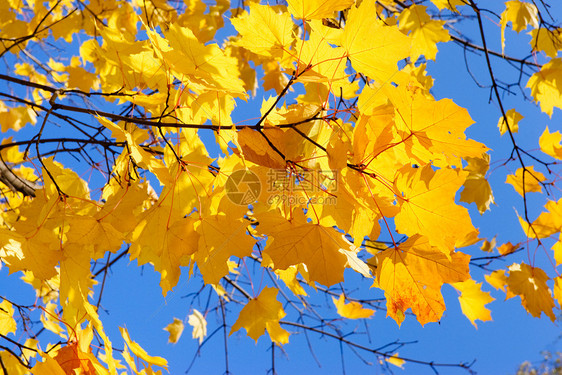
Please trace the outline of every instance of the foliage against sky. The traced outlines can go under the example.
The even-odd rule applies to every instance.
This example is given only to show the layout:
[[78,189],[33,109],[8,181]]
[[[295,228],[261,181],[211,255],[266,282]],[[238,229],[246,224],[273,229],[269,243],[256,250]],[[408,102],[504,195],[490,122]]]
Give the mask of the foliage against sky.
[[[487,304],[494,300],[471,275],[471,266],[477,266],[465,249],[477,243],[491,259],[508,257],[524,248],[542,249],[554,266],[542,269],[531,255],[526,262],[493,263],[485,281],[510,297],[518,296],[529,314],[554,320],[560,309],[562,281],[555,266],[562,262],[562,201],[557,187],[562,134],[546,126],[533,151],[521,148],[516,139],[521,116],[516,109],[504,108],[490,58],[503,58],[530,76],[524,84],[540,110],[550,115],[562,105],[562,35],[550,21],[547,5],[509,0],[497,20],[502,48],[509,50],[509,30],[530,32],[532,59],[513,57],[488,49],[482,25],[487,10],[472,0],[418,2],[350,0],[315,1],[293,0],[277,4],[186,1],[9,1],[0,3],[0,53],[5,65],[1,78],[0,126],[10,136],[2,139],[0,168],[3,196],[0,235],[0,258],[10,272],[23,272],[22,280],[36,288],[37,302],[31,306],[4,297],[0,310],[1,364],[7,373],[60,374],[66,373],[113,374],[127,368],[133,373],[153,373],[167,367],[166,359],[149,355],[122,327],[120,339],[107,336],[99,309],[104,280],[112,264],[127,255],[139,265],[150,264],[159,275],[163,295],[175,288],[182,273],[200,278],[217,293],[217,312],[227,303],[243,303],[238,318],[228,323],[230,335],[243,329],[254,341],[267,334],[273,345],[290,345],[291,329],[319,330],[288,317],[289,309],[308,312],[307,295],[317,288],[329,294],[341,318],[369,319],[377,303],[348,296],[346,280],[352,271],[384,296],[383,309],[399,325],[406,319],[416,319],[423,325],[439,321],[447,308],[440,288],[448,283],[458,290],[462,311],[473,324],[492,319]],[[440,43],[455,43],[480,51],[486,58],[492,97],[498,108],[498,137],[510,137],[515,172],[505,180],[520,194],[521,225],[526,236],[503,244],[481,238],[467,207],[474,204],[479,215],[493,209],[494,195],[487,178],[490,146],[465,136],[473,121],[468,111],[449,99],[435,100],[425,62],[437,59]],[[476,44],[457,35],[448,22],[470,16],[480,38]],[[26,324],[26,315],[38,312],[44,329],[59,335],[62,344],[46,341]],[[204,342],[207,330],[206,314],[194,309],[187,323],[193,327],[193,338]],[[532,193],[545,194],[543,213],[532,218],[528,196]],[[253,104],[258,117],[233,122],[236,106]],[[184,322],[176,318],[165,327],[174,343],[182,336]],[[371,350],[393,364],[401,365],[404,359],[394,352]],[[260,287],[264,273],[271,275],[272,285]],[[113,341],[124,340],[124,349],[114,350]],[[340,293],[325,289],[341,283]]]

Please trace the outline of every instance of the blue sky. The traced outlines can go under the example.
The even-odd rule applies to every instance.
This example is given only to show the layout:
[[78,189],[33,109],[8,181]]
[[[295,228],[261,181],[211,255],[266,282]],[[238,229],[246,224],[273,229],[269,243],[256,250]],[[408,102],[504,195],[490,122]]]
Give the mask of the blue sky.
[[[455,290],[449,286],[443,287],[447,310],[441,322],[420,326],[413,316],[408,316],[400,328],[381,309],[369,320],[346,324],[340,322],[330,298],[307,287],[312,303],[319,306],[318,310],[330,320],[343,324],[344,332],[355,332],[350,338],[370,347],[381,347],[392,342],[411,343],[395,349],[401,356],[440,363],[476,362],[471,368],[481,374],[511,374],[523,360],[538,361],[542,350],[562,350],[559,324],[531,317],[521,306],[519,297],[505,301],[505,294],[484,283],[484,290],[491,292],[496,301],[488,305],[492,312],[493,322],[478,322],[478,330],[462,315]],[[178,344],[168,344],[164,327],[176,317],[185,321],[194,308],[207,313],[209,335],[223,323],[217,305],[217,300],[210,287],[203,287],[200,279],[183,275],[178,286],[164,298],[158,285],[159,277],[150,266],[137,267],[136,263],[123,258],[112,268],[104,292],[101,315],[107,332],[118,348],[122,345],[118,328],[126,324],[132,338],[137,341],[152,355],[161,355],[169,360],[171,374],[184,373],[197,351],[197,341],[190,338],[191,329],[188,325]],[[436,63],[428,63],[428,72],[436,80],[432,93],[437,99],[452,98],[459,105],[468,109],[475,123],[467,132],[469,136],[489,146],[492,164],[490,178],[496,202],[489,212],[481,216],[473,205],[469,206],[474,225],[480,228],[482,237],[492,238],[497,235],[498,244],[510,241],[514,243],[525,240],[514,211],[523,212],[522,200],[512,187],[504,184],[506,176],[519,167],[514,161],[506,166],[501,165],[510,156],[511,144],[506,134],[501,138],[497,127],[500,111],[494,103],[489,103],[490,90],[476,85],[465,68],[462,48],[452,43],[440,44]],[[343,368],[349,374],[365,371],[383,373],[386,365],[379,366],[377,357],[364,352],[360,355],[374,367],[367,367],[346,345],[340,346],[338,341],[311,333],[306,336],[290,327],[284,327],[293,333],[290,344],[282,349],[275,348],[275,365],[279,375],[291,372],[314,374],[341,373]],[[270,342],[265,335],[256,343],[241,330],[228,338],[228,354],[230,370],[233,374],[266,373],[272,366]],[[520,124],[520,130],[515,139],[528,150],[538,149],[538,138],[548,123],[550,130],[561,130],[561,111],[556,109],[551,120],[533,104],[524,100],[521,95],[502,97],[506,109],[515,108],[525,117]],[[220,329],[204,345],[191,370],[191,374],[207,373],[222,374],[225,370],[224,336]],[[5,266],[0,272],[0,294],[24,304],[32,304],[35,300],[32,289],[18,280],[19,274],[8,276]],[[535,245],[531,242],[526,250],[497,263],[497,267],[505,267],[514,262],[530,263],[530,259],[553,275],[547,256],[541,252],[535,254]],[[356,275],[346,274],[353,297],[379,298],[383,296],[379,289],[370,289],[370,282],[360,280]],[[527,51],[529,37],[522,33],[518,35],[508,30],[506,52],[519,55],[521,50]],[[483,55],[467,53],[470,69],[482,82],[489,83]],[[235,120],[258,116],[261,97],[274,94],[259,91],[253,113],[248,113],[246,105],[240,105]],[[486,28],[491,49],[501,50],[499,28],[487,20]],[[430,367],[406,363],[404,371],[391,366],[395,373],[433,374]],[[493,58],[494,67],[499,76],[513,79],[515,72]],[[228,304],[226,317],[229,331],[240,309],[237,305]],[[531,217],[536,217],[544,201],[542,196],[532,196]],[[477,282],[484,282],[482,269],[474,268],[470,271]],[[474,22],[466,22],[467,31],[478,45],[480,37],[467,29],[475,27]],[[267,276],[257,271],[256,275],[263,278],[262,286],[272,285]],[[474,247],[466,251],[473,256],[486,255]],[[286,306],[287,320],[295,319],[296,315]],[[461,370],[443,369],[441,373],[465,373]],[[562,15],[559,3],[552,13]],[[497,12],[501,12],[504,2],[497,2]],[[560,191],[555,191],[554,199],[560,198]]]

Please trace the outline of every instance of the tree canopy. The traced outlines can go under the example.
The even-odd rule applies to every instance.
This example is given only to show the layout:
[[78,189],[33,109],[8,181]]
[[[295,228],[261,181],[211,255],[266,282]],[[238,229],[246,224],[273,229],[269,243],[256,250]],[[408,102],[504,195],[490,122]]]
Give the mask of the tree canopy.
[[[0,125],[3,136],[0,148],[0,264],[35,289],[35,295],[0,296],[0,367],[5,374],[152,374],[167,369],[168,362],[133,340],[143,332],[130,333],[122,321],[119,336],[103,328],[113,318],[103,310],[104,288],[115,264],[127,258],[157,273],[163,296],[176,288],[182,275],[201,287],[193,294],[207,300],[184,316],[162,324],[175,344],[188,323],[201,349],[212,335],[223,335],[228,373],[228,336],[242,332],[254,340],[270,340],[272,353],[290,344],[294,333],[320,334],[390,365],[452,366],[470,370],[471,363],[440,363],[431,359],[400,356],[400,342],[382,348],[359,342],[344,332],[358,321],[366,321],[379,309],[399,325],[411,318],[423,325],[439,322],[447,308],[441,289],[447,283],[457,290],[462,311],[474,326],[491,320],[492,291],[501,291],[506,299],[517,297],[530,316],[555,320],[562,303],[562,205],[561,186],[562,134],[551,124],[526,124],[522,113],[534,111],[556,116],[562,106],[562,31],[549,2],[512,0],[497,4],[473,0],[400,1],[396,0],[179,1],[165,0],[9,0],[0,2]],[[448,98],[437,99],[427,65],[449,64],[472,73],[469,53],[475,53],[481,65],[474,79],[497,110],[497,117],[489,121],[487,142],[468,135],[474,122],[469,111]],[[508,189],[518,193],[513,214],[520,222],[519,234],[504,242],[482,234],[477,225],[483,216],[504,220],[495,209],[494,190]],[[439,48],[454,44],[459,51],[457,61],[439,61]],[[510,146],[500,163],[490,159],[491,149],[502,143]],[[540,127],[540,137],[529,139],[519,134],[519,126]],[[497,187],[489,182],[492,173],[503,174]],[[500,224],[489,229],[499,234],[506,229]],[[517,96],[517,108],[508,105]]]

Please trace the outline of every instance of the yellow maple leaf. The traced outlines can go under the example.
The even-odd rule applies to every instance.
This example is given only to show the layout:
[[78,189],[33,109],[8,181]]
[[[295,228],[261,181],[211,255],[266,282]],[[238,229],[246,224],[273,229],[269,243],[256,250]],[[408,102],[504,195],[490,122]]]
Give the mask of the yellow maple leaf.
[[528,27],[529,25],[533,28],[537,28],[539,25],[538,9],[534,4],[517,0],[511,0],[505,2],[506,8],[503,13],[502,11],[500,22],[501,28],[501,33],[502,53],[505,45],[505,29],[508,23],[512,22],[512,28],[518,33]]
[[[351,7],[347,18],[347,22],[342,35],[340,44],[345,49],[353,67],[359,72],[382,83],[390,79],[398,70],[397,64],[399,60],[406,58],[409,54],[410,46],[410,39],[401,33],[396,26],[387,26],[379,20],[375,2],[369,1],[363,1],[359,7]],[[387,54],[383,51],[393,51]]]
[[387,301],[387,315],[392,317],[400,325],[405,317],[405,312],[410,308],[422,325],[439,320],[445,310],[445,303],[440,290],[443,283],[451,283],[464,281],[470,278],[468,265],[470,256],[459,252],[452,253],[449,258],[436,248],[430,245],[428,239],[415,234],[405,242],[396,247],[390,248],[376,255],[378,266],[376,272],[375,286],[384,290]]
[[124,340],[126,344],[133,354],[145,362],[150,365],[154,365],[160,367],[167,368],[167,361],[163,358],[159,357],[151,356],[136,342],[132,341],[126,328],[120,327],[119,329]]
[[201,345],[204,339],[207,334],[207,322],[204,316],[197,310],[193,308],[193,313],[189,315],[188,324],[192,326],[193,328],[192,334],[192,338],[199,340],[199,345]]
[[456,6],[467,5],[467,3],[463,0],[431,0],[434,5],[440,10],[444,9],[448,9],[453,11],[457,11]]
[[432,20],[426,10],[427,6],[412,4],[411,6],[404,9],[398,17],[399,27],[401,31],[410,31],[412,40],[411,55],[412,62],[416,62],[420,55],[424,55],[427,60],[434,60],[438,51],[436,44],[439,42],[446,42],[450,40],[449,32],[443,27],[445,21]]
[[249,336],[256,341],[263,335],[266,328],[272,341],[278,344],[284,344],[288,343],[289,335],[287,331],[280,327],[279,320],[283,318],[286,314],[283,309],[282,304],[276,298],[279,291],[275,288],[266,287],[261,292],[259,296],[248,301],[248,302],[241,311],[238,318],[230,330],[230,335],[244,327]]
[[562,232],[557,242],[552,246],[552,250],[554,251],[554,257],[556,261],[556,265],[558,266],[558,265],[562,264]]
[[3,300],[0,304],[0,334],[5,335],[9,333],[15,333],[17,326],[15,321],[13,317],[14,309],[11,303],[7,300]]
[[197,223],[196,231],[199,235],[198,249],[194,256],[205,283],[214,284],[218,284],[221,278],[229,273],[228,261],[231,256],[242,258],[251,254],[255,241],[247,232],[248,222],[244,219],[236,219],[227,215],[220,214],[218,215],[209,215],[200,219]]
[[132,235],[132,244],[129,250],[132,259],[138,259],[139,264],[152,263],[161,276],[160,286],[164,295],[176,285],[181,274],[180,267],[189,265],[190,256],[198,250],[198,243],[199,237],[194,228],[195,220],[188,218],[174,220],[170,218],[170,210],[166,208],[155,205],[143,215]]
[[513,175],[508,175],[505,182],[511,184],[519,194],[523,196],[525,193],[534,192],[541,192],[542,188],[541,182],[546,181],[546,177],[540,172],[535,171],[532,165],[525,168],[519,168]]
[[539,143],[541,150],[545,153],[557,159],[562,160],[562,134],[558,131],[551,133],[549,131],[548,126],[547,126],[539,139]]
[[32,375],[66,375],[66,373],[55,359],[45,354],[43,357],[44,361],[43,362],[39,362],[35,364],[32,369]]
[[306,222],[304,215],[299,209],[290,222],[279,215],[271,213],[258,216],[260,223],[258,230],[268,236],[268,242],[263,254],[269,255],[274,264],[274,269],[286,269],[291,266],[303,263],[307,266],[311,280],[316,281],[327,286],[343,281],[343,274],[348,259],[339,249],[350,249],[351,245],[340,232],[333,228]]
[[[275,270],[275,272],[279,277],[292,292],[296,295],[300,295],[307,296],[306,292],[296,277],[299,272],[299,266],[291,266],[284,270],[280,269]],[[262,266],[264,266],[264,262],[262,262]]]
[[477,326],[474,320],[488,321],[492,320],[490,312],[485,306],[487,304],[495,300],[488,292],[483,292],[481,289],[481,284],[477,284],[474,280],[468,280],[463,282],[454,283],[450,284],[456,289],[461,292],[459,299],[463,313],[477,329]]
[[509,242],[502,244],[503,245],[497,247],[498,251],[501,255],[507,255],[512,253],[516,250],[518,249],[520,244],[516,244],[514,245],[510,242]]
[[288,9],[295,18],[300,19],[314,19],[331,18],[334,16],[334,12],[340,11],[348,8],[355,3],[355,0],[288,0]]
[[540,70],[532,75],[527,83],[526,87],[531,88],[531,94],[536,102],[540,102],[541,110],[552,117],[553,107],[562,108],[562,58],[554,58],[542,66]]
[[[332,86],[336,85],[336,81],[341,81],[348,76],[345,72],[346,65],[345,62],[345,50],[341,47],[332,47],[329,38],[329,34],[325,33],[325,29],[329,29],[321,24],[320,21],[312,21],[309,39],[303,42],[299,52],[299,65],[305,72],[299,76],[298,80],[302,82],[327,82],[328,85]],[[340,92],[333,87],[330,88],[335,92]]]
[[339,298],[332,297],[332,300],[337,309],[339,315],[345,318],[352,319],[356,319],[369,318],[374,314],[374,310],[368,309],[363,308],[362,304],[358,302],[352,301],[346,304],[345,301],[345,295],[341,294]]
[[438,247],[443,253],[447,254],[451,252],[457,240],[461,239],[474,230],[467,209],[455,204],[454,199],[456,192],[464,182],[466,174],[454,169],[443,169],[435,171],[429,164],[421,168],[412,168],[408,166],[400,170],[395,182],[396,189],[400,195],[398,199],[401,208],[395,218],[396,227],[398,232],[411,236],[418,234],[425,236],[433,246]]
[[[518,133],[518,122],[523,119],[523,116],[514,109],[511,109],[506,112],[506,117],[501,116],[498,122],[498,127],[501,135],[502,135],[509,130],[514,133]],[[507,120],[507,124],[506,124],[505,117]]]
[[385,358],[385,361],[389,363],[402,369],[403,369],[403,365],[405,364],[405,360],[399,357],[399,352],[395,353],[392,356],[388,357]]
[[559,304],[559,305],[562,304],[562,276],[559,276],[554,278],[555,283],[554,286],[553,295],[554,293],[554,299],[555,297]]
[[257,54],[271,57],[271,56],[279,58],[283,56],[284,52],[289,50],[293,41],[293,24],[290,14],[285,12],[281,13],[277,13],[272,6],[262,5],[253,2],[249,4],[249,13],[244,13],[239,17],[230,19],[233,25],[241,36],[241,38],[236,44],[245,48]]
[[529,238],[546,238],[558,232],[562,231],[562,199],[555,201],[549,200],[545,205],[546,212],[542,212],[530,225],[523,217],[519,217],[519,219],[522,229]]
[[286,163],[282,156],[273,149],[269,144],[267,139],[258,131],[248,128],[244,128],[237,133],[238,137],[238,142],[242,150],[245,159],[260,165],[275,169],[285,169]]
[[539,28],[537,27],[529,33],[532,37],[530,44],[534,51],[543,51],[548,57],[555,58],[557,55],[559,50],[562,49],[562,28]]
[[420,92],[414,93],[409,92],[405,86],[396,88],[388,86],[381,89],[394,105],[394,113],[395,130],[402,141],[405,151],[409,156],[417,159],[424,164],[438,160],[443,160],[448,165],[456,165],[460,167],[461,163],[459,158],[472,157],[480,157],[488,150],[483,144],[466,138],[465,131],[473,122],[467,110],[458,106],[451,99],[442,99],[438,101],[427,97]]
[[199,82],[202,80],[208,88],[219,90],[242,98],[246,97],[245,91],[236,59],[226,55],[222,49],[215,43],[203,44],[198,40],[190,29],[173,23],[164,33],[165,39],[170,44],[171,50],[164,52],[164,60],[173,67],[176,72],[176,76],[180,78],[186,75],[196,77]]
[[524,263],[519,264],[515,263],[509,267],[509,275],[507,278],[507,284],[511,292],[520,296],[523,307],[533,316],[539,318],[543,312],[546,315],[554,322],[555,316],[552,310],[555,306],[550,290],[546,283],[550,279],[542,269],[530,266]]
[[493,193],[490,185],[485,176],[489,168],[490,158],[489,154],[483,154],[481,158],[475,158],[469,157],[465,158],[468,164],[463,170],[470,172],[469,173],[463,185],[464,188],[460,195],[460,202],[476,203],[478,210],[481,214],[490,209],[490,205],[495,203]]
[[[168,341],[170,343],[177,343],[182,334],[184,329],[184,325],[182,321],[182,320],[179,319],[174,317],[173,322],[169,324],[164,328],[163,329],[169,332],[169,336]],[[191,320],[191,315],[190,317],[190,322]]]

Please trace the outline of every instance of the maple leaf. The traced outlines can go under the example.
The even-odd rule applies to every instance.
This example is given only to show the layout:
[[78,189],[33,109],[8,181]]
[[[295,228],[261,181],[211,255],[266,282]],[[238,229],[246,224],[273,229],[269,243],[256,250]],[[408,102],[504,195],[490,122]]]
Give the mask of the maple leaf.
[[443,26],[446,21],[440,21],[432,20],[426,11],[427,6],[412,4],[411,6],[404,9],[398,17],[399,27],[401,31],[411,31],[412,44],[411,53],[412,62],[415,62],[423,54],[427,60],[434,60],[438,51],[436,44],[439,42],[446,42],[450,40],[449,32]]
[[3,300],[0,304],[0,334],[5,335],[9,333],[15,333],[17,328],[15,320],[13,318],[14,309],[11,303],[7,300]]
[[197,222],[196,231],[199,235],[198,249],[194,256],[196,262],[205,282],[211,284],[218,284],[221,278],[229,273],[228,261],[231,256],[242,258],[251,254],[255,240],[247,234],[247,227],[249,223],[242,219],[235,219],[223,214],[211,215],[202,218]]
[[167,368],[167,361],[163,358],[159,357],[151,356],[137,343],[131,340],[127,329],[120,327],[119,329],[124,340],[127,346],[131,351],[137,357],[145,362],[150,365],[154,365],[160,367]]
[[562,199],[555,201],[549,200],[545,205],[546,212],[542,212],[530,225],[527,221],[520,217],[520,223],[526,235],[530,238],[546,238],[558,232],[562,231]]
[[529,33],[532,37],[530,43],[534,51],[543,51],[548,56],[554,58],[557,56],[558,52],[562,46],[562,28],[549,28],[537,27]]
[[332,296],[332,300],[337,309],[338,314],[345,318],[352,319],[356,319],[369,318],[374,314],[374,310],[368,309],[364,309],[360,302],[350,301],[346,305],[344,293],[337,299]]
[[[184,328],[184,324],[181,320],[174,317],[173,322],[167,325],[164,329],[165,330],[169,332],[169,336],[168,341],[170,343],[177,343],[182,334]],[[191,323],[191,319],[190,317],[190,321]]]
[[463,282],[454,283],[450,284],[456,289],[461,292],[459,299],[463,313],[477,329],[477,326],[474,320],[488,321],[492,320],[490,312],[485,306],[487,304],[495,300],[488,293],[481,290],[481,284],[477,284],[474,280],[468,280]]
[[139,264],[152,263],[157,271],[161,273],[160,285],[164,295],[176,285],[180,276],[180,267],[189,265],[190,256],[198,250],[199,235],[194,231],[195,220],[188,218],[174,220],[170,218],[170,210],[156,205],[145,213],[132,234],[132,244],[129,250],[132,259],[138,259]]
[[[519,128],[518,126],[518,122],[523,119],[523,116],[514,109],[511,109],[506,112],[506,116],[501,116],[498,122],[498,127],[501,135],[502,135],[509,130],[514,133],[517,133]],[[506,117],[507,119],[507,125],[506,122]]]
[[470,256],[459,252],[454,252],[448,257],[439,250],[431,245],[427,238],[415,234],[405,242],[395,247],[390,248],[376,255],[378,266],[376,272],[376,278],[374,286],[384,290],[387,301],[387,316],[391,316],[400,325],[404,319],[406,311],[410,308],[422,325],[439,320],[445,310],[445,304],[440,289],[443,284],[465,281],[470,278],[468,267]]
[[512,22],[512,28],[518,33],[528,27],[529,25],[533,28],[539,28],[538,8],[533,4],[517,0],[505,1],[506,9],[502,12],[500,21],[501,29],[501,36],[502,52],[504,51],[505,43],[505,29],[508,23]]
[[531,94],[536,102],[540,102],[541,110],[551,116],[554,107],[562,108],[562,58],[554,58],[542,66],[540,71],[533,74],[529,79],[526,86],[531,89]]
[[56,355],[54,358],[60,366],[65,374],[78,373],[89,375],[93,375],[97,374],[94,365],[97,361],[91,353],[83,352],[77,343],[71,343],[58,350]]
[[467,5],[465,1],[463,0],[431,0],[432,3],[440,10],[445,9],[449,9],[454,11],[458,11],[455,6]]
[[519,264],[515,263],[509,267],[509,275],[507,278],[507,284],[511,292],[520,296],[523,307],[535,317],[540,317],[542,312],[546,315],[554,322],[555,316],[552,310],[555,306],[550,290],[546,283],[550,279],[542,269],[530,266],[524,263]]
[[403,369],[403,365],[404,365],[406,361],[404,359],[400,358],[398,352],[390,356],[385,358],[385,361],[389,363],[402,369]]
[[411,236],[418,234],[425,236],[433,246],[437,246],[441,251],[447,254],[452,250],[457,240],[461,239],[474,230],[470,218],[466,209],[455,204],[454,199],[456,192],[464,182],[466,174],[453,169],[442,169],[434,171],[430,165],[420,168],[412,168],[408,166],[399,171],[395,183],[396,192],[399,192],[398,202],[401,208],[395,218],[396,227],[398,232]]
[[508,175],[505,182],[511,184],[519,194],[523,196],[525,193],[534,192],[540,192],[542,189],[542,182],[546,181],[546,178],[541,172],[535,171],[532,165],[524,168],[520,168],[512,175]]
[[485,176],[489,168],[490,158],[488,154],[483,154],[483,158],[466,158],[468,165],[463,169],[469,172],[463,185],[464,188],[460,196],[460,202],[476,203],[478,210],[481,214],[490,209],[490,204],[495,203],[491,187]]
[[[342,35],[340,45],[345,49],[353,67],[359,72],[382,83],[390,79],[398,70],[397,65],[398,61],[408,56],[410,47],[410,39],[401,33],[396,26],[387,26],[378,19],[375,3],[370,1],[363,1],[359,7],[351,7],[348,14],[346,26]],[[392,51],[392,53],[386,53],[382,51]]]
[[562,159],[562,134],[558,131],[551,133],[550,132],[547,126],[539,139],[540,150],[556,159]]
[[201,345],[207,334],[207,322],[204,316],[197,310],[193,308],[193,313],[189,315],[188,323],[193,327],[192,338],[199,340],[199,344]]
[[295,211],[293,220],[287,220],[280,216],[272,214],[257,215],[260,222],[258,230],[268,236],[268,243],[264,251],[273,261],[274,269],[286,269],[291,266],[303,263],[307,266],[311,279],[327,286],[343,281],[343,275],[347,260],[346,256],[339,251],[349,249],[352,245],[344,239],[343,234],[333,228],[307,222],[302,211]]
[[281,155],[272,148],[263,134],[255,130],[248,128],[244,128],[237,133],[238,137],[238,142],[242,150],[245,159],[254,162],[254,163],[275,169],[285,169],[286,162]]
[[255,3],[250,3],[249,8],[249,13],[245,13],[238,17],[231,20],[232,24],[242,37],[236,44],[245,48],[257,54],[279,58],[283,56],[284,52],[289,50],[293,40],[293,23],[289,14],[285,12],[281,13],[277,13],[272,7]]
[[464,131],[474,122],[466,110],[458,106],[451,99],[444,99],[436,101],[419,93],[411,95],[405,87],[385,87],[383,90],[395,107],[395,122],[397,130],[408,154],[426,163],[436,159],[441,159],[440,154],[442,154],[449,165],[456,164],[460,166],[460,162],[452,160],[461,157],[479,157],[488,150],[484,145],[473,140],[467,140]]
[[238,318],[230,330],[230,335],[244,327],[249,336],[256,341],[263,335],[266,328],[272,341],[278,344],[284,344],[288,343],[289,335],[287,331],[280,327],[279,322],[286,314],[283,309],[281,304],[276,298],[279,291],[275,288],[266,287],[260,292],[259,296],[248,301],[248,302],[241,311]]
[[334,16],[334,12],[341,11],[348,8],[354,4],[355,0],[292,0],[288,0],[288,9],[295,18],[300,19],[315,19],[330,18]]

